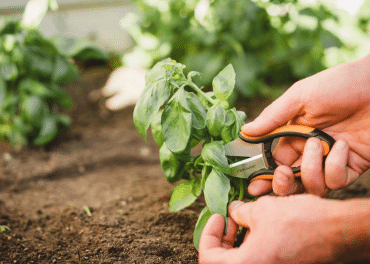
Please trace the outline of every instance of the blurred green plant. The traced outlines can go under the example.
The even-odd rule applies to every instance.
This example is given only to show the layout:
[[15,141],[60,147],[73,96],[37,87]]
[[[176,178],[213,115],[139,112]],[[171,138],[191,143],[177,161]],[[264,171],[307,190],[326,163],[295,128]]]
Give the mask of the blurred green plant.
[[0,232],[2,232],[11,231],[11,230],[8,226],[2,225],[0,225]]
[[7,17],[0,20],[0,137],[14,144],[22,146],[31,145],[41,146],[53,140],[61,129],[70,127],[72,122],[70,117],[60,112],[60,108],[70,108],[73,103],[70,97],[62,87],[64,83],[75,81],[79,78],[79,70],[75,64],[74,60],[86,60],[90,59],[107,60],[107,55],[88,41],[64,36],[59,37],[45,38],[38,30],[40,22],[49,8],[55,10],[58,6],[56,0],[29,0],[21,20]]
[[128,31],[135,44],[122,58],[124,65],[150,68],[163,58],[170,57],[196,71],[202,74],[201,84],[209,87],[213,77],[230,62],[234,66],[237,78],[236,82],[237,90],[248,98],[258,95],[276,97],[294,82],[332,66],[364,56],[369,52],[369,43],[368,16],[364,11],[360,23],[358,17],[352,17],[347,13],[337,8],[332,1],[311,0],[157,0],[133,0],[140,11],[130,13],[122,19],[121,26]]

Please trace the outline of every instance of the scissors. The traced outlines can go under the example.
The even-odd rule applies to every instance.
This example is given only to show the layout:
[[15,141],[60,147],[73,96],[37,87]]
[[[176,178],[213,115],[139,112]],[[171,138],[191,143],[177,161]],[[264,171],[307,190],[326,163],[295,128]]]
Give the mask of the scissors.
[[[274,171],[278,166],[275,161],[272,154],[272,144],[274,140],[283,137],[296,137],[308,139],[308,138],[315,137],[320,139],[323,147],[324,161],[335,142],[335,140],[328,134],[318,129],[312,127],[300,125],[287,125],[278,128],[268,134],[258,137],[252,137],[247,135],[242,132],[239,133],[239,138],[225,145],[226,156],[231,157],[243,157],[247,158],[229,165],[231,171],[230,176],[247,179],[250,182],[256,180],[272,180],[274,176]],[[295,177],[301,177],[301,166],[292,168]]]

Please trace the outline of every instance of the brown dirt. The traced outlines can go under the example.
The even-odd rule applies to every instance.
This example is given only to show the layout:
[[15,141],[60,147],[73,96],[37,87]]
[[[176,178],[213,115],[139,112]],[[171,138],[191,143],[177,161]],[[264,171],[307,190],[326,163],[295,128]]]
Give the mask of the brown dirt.
[[[90,100],[89,94],[103,86],[111,70],[105,67],[86,69],[80,81],[66,87],[75,101],[75,106],[67,112],[75,119],[73,128],[44,149],[27,149],[21,150],[2,143],[0,151],[0,225],[7,225],[12,230],[0,233],[0,263],[197,263],[197,253],[192,243],[192,234],[198,215],[205,204],[202,198],[190,207],[179,213],[168,213],[168,202],[174,186],[165,181],[159,164],[158,149],[152,139],[146,144],[136,131],[132,121],[132,107],[116,113],[109,112],[103,106],[104,99]],[[331,198],[344,199],[354,197],[370,197],[370,177],[363,177],[359,182],[341,191],[330,193]],[[268,103],[259,101],[247,103],[249,109],[241,109],[247,111],[249,118],[254,118]]]

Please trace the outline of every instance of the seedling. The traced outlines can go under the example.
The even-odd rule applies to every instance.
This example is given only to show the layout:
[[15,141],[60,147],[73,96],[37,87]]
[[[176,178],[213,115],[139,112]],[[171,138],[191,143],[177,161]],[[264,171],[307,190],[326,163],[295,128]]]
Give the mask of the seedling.
[[[212,85],[213,91],[206,92],[192,80],[200,73],[192,71],[185,77],[183,70],[186,66],[170,59],[165,59],[154,66],[145,76],[146,86],[135,107],[133,115],[136,128],[142,137],[146,140],[147,130],[151,127],[152,136],[159,147],[160,163],[167,181],[171,183],[181,181],[174,189],[169,204],[169,210],[176,213],[192,204],[203,192],[207,205],[200,214],[194,232],[194,245],[198,248],[201,232],[209,217],[215,213],[221,214],[226,220],[228,203],[237,199],[241,200],[245,198],[254,199],[247,193],[247,186],[244,179],[227,176],[230,172],[228,157],[226,157],[224,145],[237,138],[246,117],[245,113],[229,107],[228,99],[234,91],[236,74],[231,64],[227,65],[213,80]],[[200,155],[193,155],[191,150],[199,144],[203,145]]]
[[92,214],[89,208],[87,207],[89,206],[84,206],[84,210],[89,217],[93,216],[92,215]]
[[2,225],[0,225],[0,232],[4,232],[12,230],[7,226],[3,225]]

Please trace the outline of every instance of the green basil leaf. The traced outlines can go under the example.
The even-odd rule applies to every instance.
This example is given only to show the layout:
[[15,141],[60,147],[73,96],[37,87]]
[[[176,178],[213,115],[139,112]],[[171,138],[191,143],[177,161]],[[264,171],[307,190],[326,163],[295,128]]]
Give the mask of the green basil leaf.
[[202,174],[201,185],[201,189],[204,190],[205,188],[205,183],[208,177],[212,170],[212,167],[210,166],[204,165],[202,169]]
[[234,112],[231,109],[226,112],[224,125],[227,126],[229,126],[233,124],[236,120]]
[[37,47],[41,49],[52,58],[58,54],[58,50],[54,43],[50,40],[44,37],[39,31],[35,30],[29,30],[25,36],[24,38],[24,42],[26,45],[26,47]]
[[212,140],[212,138],[208,131],[208,130],[206,127],[202,129],[195,129],[195,127],[192,131],[192,135],[196,138],[201,139],[205,142],[211,142]]
[[108,58],[107,54],[99,48],[89,41],[85,39],[79,39],[71,37],[65,36],[56,36],[51,39],[58,48],[61,54],[69,57],[73,57],[74,59],[83,61],[88,60],[107,60]]
[[15,112],[15,108],[16,109],[19,102],[19,96],[12,94],[8,94],[3,103],[2,108],[2,109],[8,113],[10,113]]
[[230,174],[230,168],[226,157],[225,150],[223,143],[220,141],[214,141],[210,143],[205,143],[201,152],[201,156],[206,163],[214,168],[223,172],[226,174]]
[[10,143],[21,146],[26,146],[27,144],[27,138],[21,131],[16,128],[12,128],[9,134],[9,139]]
[[213,214],[214,213],[221,214],[225,219],[227,216],[227,211],[228,197],[230,189],[230,181],[225,175],[225,174],[215,169],[213,169],[206,181],[205,185],[204,194],[207,206]]
[[19,116],[14,116],[13,119],[14,125],[17,130],[18,130],[25,138],[27,134],[31,133],[33,129],[31,125],[27,124],[24,119]]
[[9,135],[12,133],[12,128],[10,124],[2,124],[0,127],[0,137],[9,139]]
[[18,77],[18,73],[19,75],[18,69],[15,63],[10,61],[9,62],[2,64],[1,63],[0,70],[1,76],[6,80],[14,80]]
[[201,74],[198,72],[194,71],[190,71],[187,76],[188,81],[192,81],[192,78],[196,76],[200,76]]
[[235,81],[236,75],[232,65],[230,64],[224,68],[213,80],[212,84],[214,93],[215,93],[216,98],[222,101],[226,101],[230,96],[233,92],[235,84]]
[[236,139],[237,138],[242,126],[245,123],[246,115],[244,112],[240,111],[236,111],[236,109],[234,108],[229,110],[228,109],[225,122],[225,126],[223,128],[221,133],[221,137],[224,143],[226,144]]
[[5,102],[7,94],[6,82],[0,77],[0,112],[2,111],[4,102]]
[[226,114],[224,108],[219,105],[214,105],[208,110],[207,114],[206,119],[207,117],[206,124],[210,134],[214,137],[217,137],[221,135],[222,128],[224,127],[225,117]]
[[161,147],[164,141],[162,132],[161,119],[163,111],[161,108],[156,114],[151,124],[151,129],[152,135],[154,140],[158,146],[159,147]]
[[241,111],[236,111],[236,115],[238,122],[239,122],[243,125],[245,123],[247,116],[245,112]]
[[56,58],[52,76],[52,80],[58,83],[65,83],[74,81],[78,80],[79,76],[79,72],[77,67],[73,62],[73,61],[68,60],[64,57],[57,54]]
[[16,34],[19,30],[20,28],[19,23],[19,19],[15,18],[16,17],[5,16],[0,19],[0,35],[11,34]]
[[15,62],[18,65],[23,65],[24,63],[24,53],[21,47],[19,46],[15,46],[12,51],[11,56],[11,60]]
[[205,226],[208,221],[208,220],[212,214],[208,207],[206,206],[201,212],[199,216],[194,230],[193,237],[193,242],[197,250],[199,251],[199,244],[201,236],[202,233]]
[[222,141],[223,139],[224,144],[226,144],[230,142],[235,139],[234,129],[236,121],[236,117],[234,112],[231,109],[226,112],[225,125],[222,129],[221,135]]
[[232,133],[232,135],[234,138],[235,139],[237,138],[242,126],[245,124],[246,116],[246,114],[242,111],[236,111],[236,109],[234,108],[230,110],[234,113],[235,119],[235,121]]
[[171,198],[169,204],[169,211],[172,212],[177,212],[191,205],[198,198],[201,193],[201,189],[199,188],[200,184],[200,182],[192,180],[188,180],[177,185],[172,193]]
[[170,95],[171,91],[171,86],[165,78],[166,71],[163,67],[163,61],[156,64],[146,75],[146,86],[143,92],[137,102],[134,109],[133,116],[135,126],[141,136],[146,140],[146,136],[149,126],[152,122],[156,114],[159,110],[162,105],[167,101]]
[[192,126],[196,129],[203,129],[206,125],[206,111],[199,99],[194,93],[189,92],[185,92],[187,101],[191,111],[192,115]]
[[38,146],[44,145],[52,140],[56,135],[58,131],[57,124],[57,118],[54,116],[46,116],[43,120],[39,134],[36,138],[33,143]]
[[[165,75],[166,77],[166,70],[163,66],[167,63],[171,61],[170,57],[155,64],[150,71],[149,70],[145,76],[145,83],[157,82],[164,78]],[[148,87],[144,88],[147,89],[147,88]]]
[[163,143],[160,149],[159,154],[161,167],[168,182],[173,183],[178,181],[182,178],[182,174],[183,174],[182,170],[184,166],[184,162],[178,159],[168,148],[166,144],[167,143]]
[[186,99],[185,96],[185,92],[183,88],[181,88],[175,93],[171,99],[167,104],[162,115],[162,131],[164,140],[167,146],[172,152],[177,153],[182,153],[187,149],[191,134],[192,124],[192,114]]
[[25,61],[29,71],[37,76],[39,75],[45,78],[50,78],[52,75],[54,67],[53,57],[46,51],[42,48],[37,46],[29,46],[24,48],[25,54]]
[[166,70],[166,75],[168,80],[175,82],[178,88],[183,84],[181,83],[187,83],[187,80],[183,72],[185,65],[178,63],[174,60],[170,60],[165,63],[164,64],[163,66]]
[[24,79],[19,83],[19,91],[22,93],[40,96],[44,98],[50,97],[54,97],[54,92],[49,89],[42,83],[32,79],[28,78]]
[[41,98],[37,96],[31,96],[22,102],[22,112],[23,114],[25,119],[32,124],[38,127],[40,127],[42,123],[42,121],[44,117],[47,113],[47,106]]
[[57,116],[56,114],[57,122],[59,123],[65,127],[70,127],[72,124],[72,119],[68,116],[64,114],[58,114]]
[[14,49],[16,42],[17,41],[15,36],[10,34],[8,34],[4,36],[3,45],[3,46],[5,50],[5,51],[10,52]]
[[222,129],[221,136],[222,139],[224,144],[226,144],[236,139],[234,135],[235,134],[234,131],[235,126],[234,125],[235,123],[231,124],[233,125],[227,126],[226,126]]
[[73,105],[73,101],[67,92],[64,88],[54,83],[52,83],[50,88],[51,91],[50,96],[53,96],[53,99],[61,105],[62,107],[67,108],[71,108]]
[[194,183],[193,184],[192,192],[195,196],[199,197],[202,191],[201,184],[201,182],[199,178],[195,178],[195,177],[190,180]]

